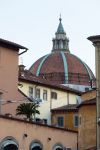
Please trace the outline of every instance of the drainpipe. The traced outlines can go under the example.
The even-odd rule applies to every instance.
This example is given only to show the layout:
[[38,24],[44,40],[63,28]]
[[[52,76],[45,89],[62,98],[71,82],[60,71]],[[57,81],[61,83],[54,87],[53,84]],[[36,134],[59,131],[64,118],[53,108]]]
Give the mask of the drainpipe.
[[[35,85],[35,89],[34,98],[35,101],[34,101],[36,104],[36,89],[38,85]],[[36,121],[36,114],[34,114],[34,121]]]
[[51,93],[52,89],[50,87],[50,122],[52,125],[52,110],[51,112],[52,108],[52,102]]
[[[35,85],[35,89],[34,98],[35,101],[34,101],[36,104],[36,90],[39,85]],[[34,121],[36,121],[36,114],[34,114]]]
[[96,74],[96,131],[97,129],[96,134],[96,144],[97,148],[95,149],[100,150],[100,35],[96,35],[98,36],[92,36],[88,37],[88,41],[89,39],[93,44],[95,48],[95,60]]
[[70,104],[69,99],[69,92],[67,92],[67,105],[69,105]]
[[28,48],[24,48],[26,49],[22,52],[17,55],[21,55],[26,52],[27,52]]

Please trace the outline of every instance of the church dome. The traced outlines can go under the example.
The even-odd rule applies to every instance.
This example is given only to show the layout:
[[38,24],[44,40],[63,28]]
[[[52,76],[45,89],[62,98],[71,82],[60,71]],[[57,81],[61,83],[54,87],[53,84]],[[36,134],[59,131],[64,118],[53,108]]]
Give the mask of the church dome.
[[51,53],[44,56],[40,58],[30,67],[30,71],[35,75],[41,78],[43,78],[47,80],[48,81],[58,84],[66,84],[83,85],[90,86],[91,82],[95,80],[95,78],[91,70],[86,63],[81,60],[81,59],[74,55],[70,53],[69,48],[69,40],[67,37],[62,25],[61,18],[58,20],[60,20],[58,28],[56,33],[55,34],[55,38],[51,41],[53,41],[53,47]]

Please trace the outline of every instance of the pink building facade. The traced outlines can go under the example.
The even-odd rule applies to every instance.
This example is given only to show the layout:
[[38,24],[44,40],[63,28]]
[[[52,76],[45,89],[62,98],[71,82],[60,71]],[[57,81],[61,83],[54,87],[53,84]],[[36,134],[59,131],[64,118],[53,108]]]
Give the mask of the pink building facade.
[[7,148],[8,148],[7,150],[68,150],[77,150],[77,132],[69,130],[66,130],[58,128],[45,125],[41,124],[39,124],[22,120],[13,118],[9,118],[2,116],[0,116],[0,150],[4,150]]

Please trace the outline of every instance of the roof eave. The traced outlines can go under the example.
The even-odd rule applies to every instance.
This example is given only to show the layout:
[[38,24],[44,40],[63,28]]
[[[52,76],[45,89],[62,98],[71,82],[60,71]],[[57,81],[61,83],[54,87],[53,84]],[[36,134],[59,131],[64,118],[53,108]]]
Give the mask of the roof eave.
[[11,48],[13,48],[13,49],[18,51],[20,49],[24,49],[24,51],[18,54],[20,55],[24,53],[29,49],[25,47],[16,43],[10,41],[0,38],[0,46]]
[[37,81],[35,81],[23,78],[19,77],[19,80],[23,82],[25,81],[30,83],[34,83],[37,84],[41,86],[42,85],[43,86],[50,87],[63,91],[68,91],[72,93],[76,94],[80,96],[82,92],[71,89],[67,88],[69,89],[63,89],[65,88],[58,87],[54,85],[47,84]]

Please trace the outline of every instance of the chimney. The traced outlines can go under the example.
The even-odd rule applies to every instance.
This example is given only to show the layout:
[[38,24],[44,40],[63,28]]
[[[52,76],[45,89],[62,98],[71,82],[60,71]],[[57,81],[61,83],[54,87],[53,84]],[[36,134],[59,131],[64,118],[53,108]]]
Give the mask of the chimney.
[[24,76],[25,67],[22,63],[22,65],[19,65],[19,76]]

